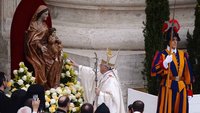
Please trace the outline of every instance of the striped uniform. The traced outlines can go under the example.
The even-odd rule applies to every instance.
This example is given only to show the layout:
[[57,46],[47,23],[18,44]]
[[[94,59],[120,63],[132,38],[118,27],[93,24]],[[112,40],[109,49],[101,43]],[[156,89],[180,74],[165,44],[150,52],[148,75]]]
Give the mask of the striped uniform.
[[191,91],[192,89],[192,79],[193,75],[192,74],[191,67],[188,61],[188,57],[186,53],[185,52],[181,50],[177,50],[177,52],[176,53],[172,53],[172,61],[170,64],[170,70],[163,67],[163,62],[166,57],[169,53],[169,52],[167,49],[160,52],[156,52],[156,54],[154,57],[152,64],[151,72],[151,76],[157,76],[155,77],[161,76],[162,79],[161,80],[159,92],[158,96],[158,100],[157,113],[164,113],[165,108],[166,94],[166,78],[168,74],[169,76],[167,100],[167,112],[165,113],[187,113],[189,112],[188,107],[188,100],[187,95],[188,97],[188,91]]

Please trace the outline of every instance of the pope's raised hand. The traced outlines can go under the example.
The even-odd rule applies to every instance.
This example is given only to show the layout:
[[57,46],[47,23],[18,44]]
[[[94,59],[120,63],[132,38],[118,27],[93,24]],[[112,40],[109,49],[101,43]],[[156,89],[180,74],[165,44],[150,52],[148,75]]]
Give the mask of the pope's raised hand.
[[69,59],[71,62],[73,66],[78,68],[79,66],[80,65],[73,60],[69,58]]

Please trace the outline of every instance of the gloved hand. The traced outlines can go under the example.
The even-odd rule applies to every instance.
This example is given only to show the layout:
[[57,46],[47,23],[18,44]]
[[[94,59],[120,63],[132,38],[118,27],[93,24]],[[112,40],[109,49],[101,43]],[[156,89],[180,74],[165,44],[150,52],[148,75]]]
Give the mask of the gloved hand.
[[191,90],[187,90],[188,98],[188,100],[191,100],[193,96],[193,91]]
[[193,96],[193,91],[191,90],[187,90],[188,96]]
[[163,61],[163,65],[166,70],[168,67],[168,63],[171,63],[172,61],[172,53],[171,55],[167,55],[166,59]]

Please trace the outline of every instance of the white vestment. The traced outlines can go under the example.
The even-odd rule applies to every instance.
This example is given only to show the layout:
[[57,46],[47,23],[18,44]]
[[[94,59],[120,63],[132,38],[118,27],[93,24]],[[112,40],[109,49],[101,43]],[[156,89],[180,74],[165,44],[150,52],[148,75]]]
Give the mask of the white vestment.
[[84,97],[85,101],[90,103],[92,104],[94,100],[96,102],[94,103],[98,106],[104,103],[107,105],[110,110],[110,113],[125,113],[123,100],[122,93],[120,86],[120,82],[119,82],[117,73],[114,73],[113,70],[107,71],[106,73],[102,74],[98,73],[98,81],[97,86],[100,90],[100,93],[98,97],[96,97],[95,92],[96,83],[95,82],[95,74],[92,68],[79,65],[79,77],[81,80],[82,85],[84,88]]

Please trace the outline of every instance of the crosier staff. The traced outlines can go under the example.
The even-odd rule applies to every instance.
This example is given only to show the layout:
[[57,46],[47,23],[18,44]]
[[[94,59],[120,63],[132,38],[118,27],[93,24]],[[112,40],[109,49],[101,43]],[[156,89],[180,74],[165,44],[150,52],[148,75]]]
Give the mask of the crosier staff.
[[98,65],[98,59],[97,54],[98,53],[94,52],[95,56],[95,61],[96,59],[95,64],[95,69],[94,67],[95,75],[95,84],[96,82],[95,86],[97,87],[98,78],[97,77],[97,73],[98,69],[97,71]]
[[[98,65],[98,59],[97,54],[98,53],[94,52],[95,56],[95,63],[94,67],[95,77],[95,87],[97,87],[98,78],[97,77],[97,73],[98,69],[97,71]],[[96,96],[94,101],[93,102],[93,107],[95,103],[95,99],[96,100],[97,100],[97,98]]]

